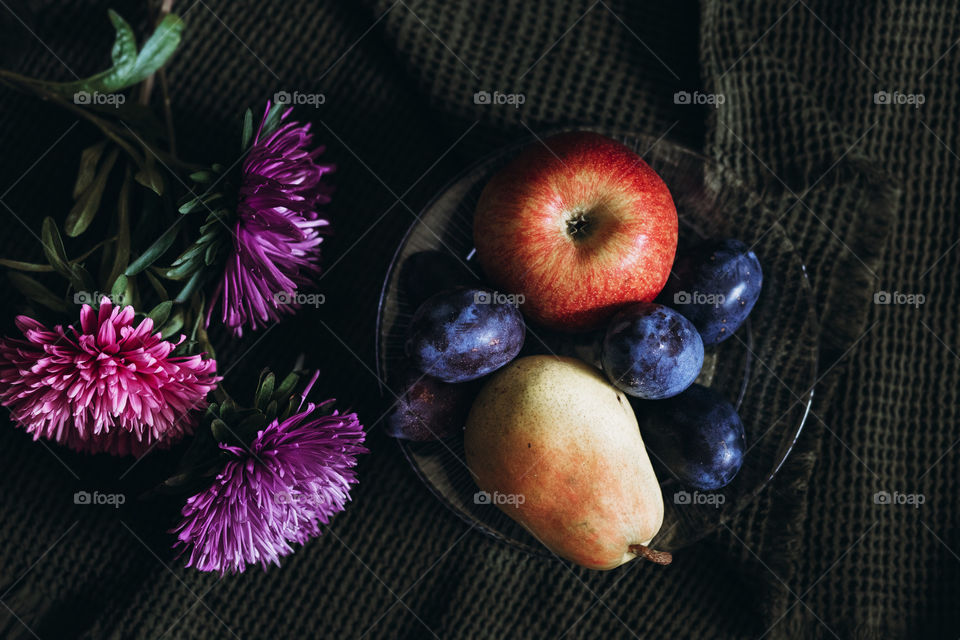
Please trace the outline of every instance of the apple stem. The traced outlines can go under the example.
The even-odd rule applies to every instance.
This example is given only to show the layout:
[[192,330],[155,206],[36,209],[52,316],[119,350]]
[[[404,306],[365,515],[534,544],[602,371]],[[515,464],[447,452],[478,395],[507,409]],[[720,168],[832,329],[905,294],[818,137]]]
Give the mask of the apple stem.
[[668,552],[655,550],[641,544],[634,544],[629,547],[630,551],[645,559],[657,564],[664,565],[669,565],[672,561],[672,554]]

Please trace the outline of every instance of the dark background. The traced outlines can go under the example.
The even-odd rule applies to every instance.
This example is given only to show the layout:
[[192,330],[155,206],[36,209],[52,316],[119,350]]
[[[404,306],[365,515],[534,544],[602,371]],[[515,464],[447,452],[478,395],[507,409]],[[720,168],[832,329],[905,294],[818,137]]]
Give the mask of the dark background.
[[[169,549],[177,504],[131,504],[120,510],[76,507],[71,496],[79,489],[139,493],[172,466],[171,456],[150,455],[141,462],[82,456],[36,442],[14,427],[0,430],[3,487],[0,496],[0,634],[7,638],[427,637],[956,638],[960,631],[960,523],[958,519],[958,242],[960,11],[950,2],[721,2],[343,1],[178,0],[173,7],[188,23],[184,42],[169,70],[182,154],[202,161],[235,159],[240,114],[281,90],[325,93],[324,106],[300,109],[338,166],[333,216],[336,232],[326,251],[325,307],[238,341],[218,341],[230,389],[249,389],[261,365],[287,368],[302,351],[322,370],[321,387],[357,412],[371,431],[353,503],[326,532],[275,568],[223,579],[185,569]],[[620,127],[687,144],[733,167],[763,198],[807,262],[823,327],[820,381],[812,420],[787,468],[761,499],[718,534],[679,554],[670,569],[635,563],[602,574],[524,555],[475,533],[430,498],[383,432],[373,353],[376,303],[383,276],[400,236],[435,190],[481,155],[530,133],[577,122]],[[0,98],[0,210],[4,256],[30,260],[42,255],[35,234],[44,215],[64,218],[79,152],[96,134],[54,107],[2,87]],[[112,5],[144,33],[148,12],[140,2],[1,0],[2,65],[40,78],[70,80],[105,68],[112,35],[105,11]],[[724,93],[720,110],[673,104],[676,90]],[[872,304],[876,290],[923,293],[928,301],[919,308]],[[522,108],[473,104],[478,90],[526,94]],[[879,490],[925,495],[919,508],[873,504]],[[922,107],[875,104],[877,90],[925,95]],[[17,297],[2,283],[4,333],[10,333]]]

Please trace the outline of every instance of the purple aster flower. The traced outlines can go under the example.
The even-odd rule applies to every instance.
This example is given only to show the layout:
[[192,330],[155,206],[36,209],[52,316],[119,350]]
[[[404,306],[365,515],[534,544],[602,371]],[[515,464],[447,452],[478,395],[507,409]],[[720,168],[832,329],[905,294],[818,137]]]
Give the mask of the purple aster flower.
[[323,181],[323,176],[333,171],[335,166],[318,164],[315,159],[324,151],[324,146],[309,150],[313,139],[309,125],[294,121],[284,122],[293,109],[287,109],[277,118],[271,118],[270,102],[242,167],[232,249],[228,254],[224,273],[214,297],[220,299],[224,323],[239,337],[247,324],[254,330],[296,310],[295,292],[310,284],[319,273],[320,247],[323,232],[330,222],[318,212],[319,206],[330,202],[331,187]]
[[[332,516],[345,508],[351,486],[357,482],[354,469],[357,454],[368,452],[362,445],[366,435],[355,414],[326,413],[324,409],[332,400],[317,405],[301,401],[297,413],[283,420],[274,420],[258,433],[249,448],[219,444],[232,458],[209,488],[189,498],[182,509],[183,520],[173,532],[179,537],[174,546],[190,552],[186,566],[222,574],[243,572],[248,564],[260,564],[265,570],[270,563],[279,565],[279,558],[294,552],[292,544],[303,544],[320,533],[321,526],[327,524]],[[316,379],[315,375],[300,398],[305,397]]]

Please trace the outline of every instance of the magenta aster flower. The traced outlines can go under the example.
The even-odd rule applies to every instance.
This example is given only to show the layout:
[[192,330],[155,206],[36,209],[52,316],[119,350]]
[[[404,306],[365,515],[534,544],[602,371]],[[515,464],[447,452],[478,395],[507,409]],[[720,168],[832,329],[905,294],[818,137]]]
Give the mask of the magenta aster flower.
[[209,488],[189,498],[182,509],[183,520],[174,531],[179,537],[174,546],[189,552],[188,567],[225,574],[243,572],[248,564],[260,564],[265,570],[270,563],[279,565],[279,558],[293,553],[292,543],[303,544],[320,534],[321,526],[327,524],[332,516],[345,508],[351,486],[357,482],[354,469],[357,455],[366,451],[362,444],[366,435],[355,414],[313,414],[333,400],[318,405],[301,403],[297,413],[283,420],[274,420],[258,433],[249,448],[220,444],[220,448],[230,454],[231,459]]
[[194,429],[197,419],[195,410],[206,407],[205,395],[217,385],[216,362],[198,355],[170,357],[179,342],[166,341],[153,331],[153,321],[147,317],[135,326],[133,307],[116,307],[104,296],[97,311],[85,304],[81,310],[80,329],[58,325],[51,330],[32,318],[20,315],[15,322],[26,339],[0,338],[0,404],[9,408],[14,422],[25,428],[36,439],[43,437],[83,452],[139,455],[155,444],[166,448]]
[[331,187],[322,180],[324,175],[334,170],[333,165],[322,165],[315,162],[325,147],[309,150],[313,138],[309,125],[294,121],[283,122],[293,109],[287,109],[277,118],[270,119],[271,105],[268,101],[266,112],[242,167],[232,250],[228,252],[224,274],[215,295],[221,302],[224,323],[239,336],[247,324],[254,330],[298,308],[293,294],[309,284],[319,273],[321,233],[330,222],[318,213],[318,207],[330,201]]

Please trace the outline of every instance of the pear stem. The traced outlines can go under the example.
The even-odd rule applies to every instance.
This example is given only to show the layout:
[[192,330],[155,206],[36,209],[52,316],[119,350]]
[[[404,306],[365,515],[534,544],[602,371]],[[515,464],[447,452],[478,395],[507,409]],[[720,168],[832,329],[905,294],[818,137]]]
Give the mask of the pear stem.
[[645,559],[657,564],[664,565],[669,565],[672,561],[672,554],[668,552],[655,550],[641,544],[634,544],[629,546],[630,551]]

